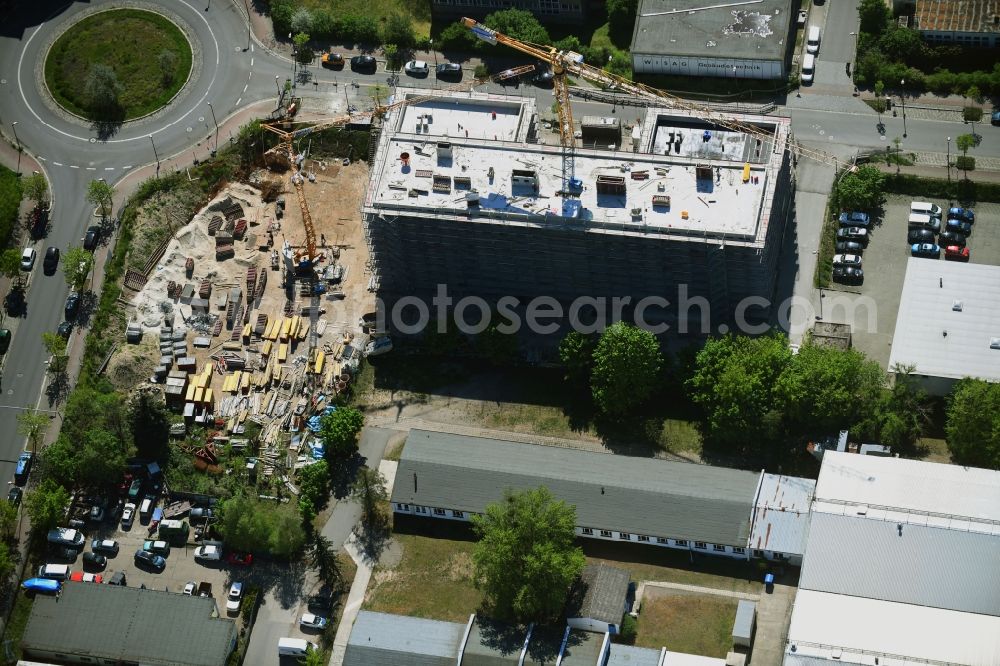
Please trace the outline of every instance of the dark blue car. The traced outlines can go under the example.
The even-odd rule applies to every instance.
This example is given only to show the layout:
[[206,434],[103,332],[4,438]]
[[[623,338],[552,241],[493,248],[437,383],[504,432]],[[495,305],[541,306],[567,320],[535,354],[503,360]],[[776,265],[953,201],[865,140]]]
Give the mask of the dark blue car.
[[960,233],[966,236],[972,235],[972,224],[963,220],[951,218],[947,220],[947,230]]
[[992,114],[991,119],[991,124],[995,126],[996,126],[1000,125],[1000,111],[997,111]]
[[846,211],[840,213],[838,220],[841,226],[848,227],[867,227],[870,223],[870,218],[867,213],[859,211],[847,212]]
[[15,470],[14,479],[16,486],[24,486],[26,483],[31,470],[33,459],[33,453],[25,451],[19,455]]
[[974,210],[958,207],[951,207],[948,211],[948,218],[961,220],[970,223],[975,223],[975,215]]

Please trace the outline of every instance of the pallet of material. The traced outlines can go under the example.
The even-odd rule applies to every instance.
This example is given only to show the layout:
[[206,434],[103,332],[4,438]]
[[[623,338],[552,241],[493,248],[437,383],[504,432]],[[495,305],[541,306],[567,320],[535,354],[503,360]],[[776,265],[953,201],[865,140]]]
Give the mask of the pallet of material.
[[285,363],[287,359],[288,347],[287,343],[280,343],[278,347],[278,352],[277,357],[278,363]]
[[280,333],[280,339],[284,341],[288,339],[290,330],[292,325],[295,318],[283,318]]
[[261,355],[265,358],[269,357],[271,353],[273,344],[272,340],[265,340],[261,348]]
[[309,332],[311,325],[308,320],[303,320],[296,337],[299,342],[305,340]]
[[213,337],[218,337],[221,333],[223,325],[223,321],[219,318],[215,323],[213,327],[212,334]]
[[235,251],[233,245],[229,244],[230,245],[222,245],[216,247],[216,260],[219,261],[235,257]]
[[252,329],[252,325],[248,323],[243,326],[242,332],[242,338],[245,344],[249,342],[251,337]]
[[260,338],[264,337],[264,334],[267,328],[268,320],[268,315],[261,313],[259,313],[255,324],[253,330],[254,335]]
[[267,272],[261,271],[258,275],[255,296],[258,299],[262,297],[264,292],[265,287],[267,282]]
[[274,341],[277,337],[276,330],[280,330],[281,322],[281,317],[268,322],[267,326],[263,335],[263,339],[270,341]]
[[211,282],[207,279],[203,279],[199,286],[199,297],[203,299],[209,299],[211,295],[212,289]]
[[252,266],[247,269],[246,274],[246,283],[247,287],[246,290],[247,294],[251,294],[255,292],[256,283],[257,277],[257,268],[254,266]]
[[247,229],[248,225],[246,219],[240,219],[235,222],[233,229],[233,237],[237,239],[242,239]]

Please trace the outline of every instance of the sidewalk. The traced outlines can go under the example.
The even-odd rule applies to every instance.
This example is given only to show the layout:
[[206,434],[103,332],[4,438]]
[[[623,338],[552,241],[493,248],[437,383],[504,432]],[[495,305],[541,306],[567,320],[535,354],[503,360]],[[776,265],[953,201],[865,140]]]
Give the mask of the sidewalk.
[[[943,165],[939,166],[919,164],[912,166],[905,166],[887,165],[883,162],[875,165],[883,172],[889,174],[900,174],[944,180],[948,179],[948,171]],[[960,171],[953,167],[951,171],[951,178],[956,181],[966,179],[974,182],[1000,184],[1000,171],[992,170],[977,170],[966,172]]]

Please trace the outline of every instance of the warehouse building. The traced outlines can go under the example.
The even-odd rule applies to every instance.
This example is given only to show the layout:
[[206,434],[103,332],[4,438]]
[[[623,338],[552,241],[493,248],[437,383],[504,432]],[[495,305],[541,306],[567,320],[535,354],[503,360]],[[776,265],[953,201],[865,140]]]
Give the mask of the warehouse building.
[[[796,551],[798,537],[784,538],[778,535],[782,525],[768,518],[772,541],[750,550],[753,514],[764,513],[755,504],[769,501],[759,498],[763,474],[711,466],[609,454],[428,431],[410,430],[397,470],[391,500],[394,512],[433,519],[468,521],[473,514],[483,513],[487,505],[502,500],[504,493],[546,486],[556,498],[575,506],[578,525],[575,532],[581,537],[626,542],[740,559],[753,557],[799,561],[802,551]],[[796,535],[801,534],[801,526],[795,525]],[[802,500],[791,502],[797,508]]]
[[57,596],[38,595],[34,600],[21,645],[25,657],[33,660],[80,664],[140,664],[144,666],[224,666],[236,645],[237,635],[236,625],[232,620],[219,618],[214,599],[140,588],[79,582],[66,582]]
[[978,666],[1000,663],[1000,502],[1000,472],[933,463],[827,451],[818,479],[805,556],[788,632],[784,666],[817,666],[824,663],[855,664],[956,664]]
[[788,74],[787,63],[790,57],[790,47],[793,42],[792,0],[758,0],[754,2],[720,3],[705,3],[698,0],[674,0],[667,4],[660,0],[640,0],[631,46],[633,69],[636,74],[661,74],[730,79],[785,79]]
[[908,261],[892,342],[889,368],[913,366],[913,374],[931,395],[947,395],[958,380],[967,377],[979,378],[993,383],[1000,381],[1000,287],[1000,267],[984,264],[952,262],[932,262],[910,257]]
[[[437,97],[394,110],[387,118],[377,142],[362,216],[372,259],[372,285],[388,306],[406,296],[430,300],[444,284],[450,297],[479,296],[493,304],[508,296],[522,304],[546,296],[566,305],[579,298],[628,298],[633,306],[646,297],[668,300],[642,313],[653,320],[697,328],[709,313],[712,321],[729,321],[745,298],[760,298],[744,312],[748,321],[767,321],[791,191],[787,148],[788,119],[752,116],[739,118],[756,129],[754,134],[729,131],[686,112],[650,109],[625,150],[577,148],[569,160],[558,145],[543,145],[538,116],[533,99],[443,92]],[[402,90],[398,95],[427,95],[427,91]],[[686,309],[683,302],[699,302]]]

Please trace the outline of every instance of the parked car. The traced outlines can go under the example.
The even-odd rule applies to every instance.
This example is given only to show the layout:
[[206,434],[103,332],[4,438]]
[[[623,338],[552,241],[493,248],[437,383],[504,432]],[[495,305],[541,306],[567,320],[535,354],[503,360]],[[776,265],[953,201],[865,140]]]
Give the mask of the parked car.
[[155,570],[158,572],[162,572],[166,565],[166,560],[161,556],[147,550],[139,549],[134,556],[136,566],[146,566]]
[[190,510],[189,517],[192,519],[208,519],[212,518],[214,514],[212,508],[199,507],[195,507]]
[[121,521],[122,528],[131,528],[135,517],[136,505],[130,502],[125,504],[122,514]]
[[10,329],[4,328],[0,328],[0,354],[5,354],[8,350],[10,346],[12,339],[12,333]]
[[859,211],[845,212],[840,213],[838,220],[840,225],[847,227],[853,226],[858,227],[868,227],[870,223],[870,218],[868,214],[864,212]]
[[92,226],[87,229],[83,242],[83,247],[85,250],[93,252],[96,248],[100,237],[100,228],[97,226]]
[[226,557],[226,562],[233,565],[242,566],[250,566],[253,562],[253,556],[249,553],[230,552]]
[[966,222],[973,223],[975,222],[975,215],[974,210],[960,207],[951,207],[948,211],[948,219],[958,219]]
[[61,528],[56,528],[48,532],[47,539],[49,543],[77,548],[82,547],[84,543],[84,535],[79,531],[75,529]]
[[836,242],[836,251],[840,253],[852,253],[859,254],[863,252],[864,246],[860,243],[856,241],[850,241],[845,240]]
[[64,307],[65,320],[72,320],[77,316],[79,309],[81,300],[81,296],[79,292],[73,291],[68,294]]
[[63,339],[68,341],[71,336],[74,326],[73,322],[65,321],[61,322],[56,331],[57,335]]
[[113,585],[126,586],[126,577],[125,572],[121,571],[116,571],[111,577],[108,583],[109,585]]
[[911,245],[915,243],[921,243],[928,242],[933,243],[935,240],[935,234],[931,229],[919,228],[917,229],[912,229],[908,232],[907,239],[908,244]]
[[54,594],[58,593],[61,588],[61,582],[53,579],[35,577],[25,580],[22,584],[22,588],[28,593],[37,593]]
[[7,498],[9,502],[15,506],[18,506],[21,502],[23,495],[23,491],[20,487],[14,486],[9,490]]
[[21,257],[21,270],[30,271],[33,267],[36,257],[36,252],[34,248],[28,247],[23,250]]
[[107,563],[107,557],[101,554],[92,552],[83,553],[83,561],[85,566],[89,565],[93,567],[103,569]]
[[372,55],[359,55],[357,56],[353,56],[350,60],[351,68],[354,70],[373,70],[377,69],[377,60]]
[[183,589],[182,594],[189,596],[193,596],[197,588],[197,584],[193,581],[188,581],[185,585]]
[[69,581],[78,582],[90,582],[99,584],[103,582],[103,578],[100,574],[88,573],[81,571],[76,571],[71,574]]
[[940,257],[940,246],[933,243],[920,243],[911,245],[911,253],[913,257],[936,258]]
[[67,546],[50,544],[49,552],[52,558],[64,561],[75,562],[80,552],[74,548]]
[[43,273],[46,275],[52,275],[55,273],[60,257],[60,252],[58,248],[49,246],[46,250],[43,260]]
[[868,242],[868,230],[860,227],[845,227],[837,230],[836,234],[837,240],[853,240],[865,244]]
[[28,451],[23,451],[19,454],[14,473],[14,482],[16,486],[24,486],[26,483],[32,469],[34,454]]
[[142,486],[142,479],[134,479],[131,483],[128,489],[128,498],[131,500],[137,500],[141,492]]
[[947,259],[959,261],[969,261],[970,257],[970,251],[968,247],[962,247],[954,245],[945,247],[945,258]]
[[325,629],[328,623],[328,619],[324,617],[308,612],[302,615],[299,621],[299,625],[304,629],[321,630]]
[[93,539],[91,542],[91,548],[93,552],[107,554],[112,556],[116,556],[119,550],[119,546],[118,542],[112,539]]
[[952,246],[965,247],[967,243],[967,238],[962,234],[955,231],[945,231],[940,234],[938,238],[938,244],[945,247]]
[[196,560],[217,561],[221,559],[221,550],[219,546],[213,545],[203,545],[196,548],[194,552],[194,556]]
[[860,255],[852,254],[838,254],[833,256],[833,266],[851,266],[860,267],[862,263],[862,258]]
[[345,59],[341,54],[335,53],[324,53],[321,60],[321,66],[329,68],[342,68],[345,63]]
[[418,60],[409,60],[404,66],[405,73],[414,76],[426,76],[429,72],[429,66],[426,61]]
[[951,231],[955,231],[967,236],[971,235],[972,231],[972,224],[968,222],[952,218],[947,220],[947,230]]
[[457,63],[442,63],[437,65],[436,70],[436,76],[439,78],[446,78],[458,80],[462,79],[463,71],[461,65]]
[[228,613],[234,613],[238,611],[242,600],[243,583],[239,582],[233,582],[230,588],[227,597],[226,608]]
[[991,124],[994,126],[1000,126],[1000,111],[994,111],[991,115]]
[[170,546],[166,541],[160,540],[146,540],[143,545],[143,549],[159,554],[169,554]]

